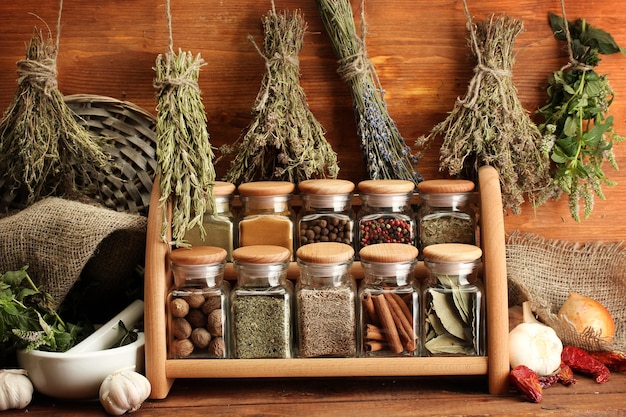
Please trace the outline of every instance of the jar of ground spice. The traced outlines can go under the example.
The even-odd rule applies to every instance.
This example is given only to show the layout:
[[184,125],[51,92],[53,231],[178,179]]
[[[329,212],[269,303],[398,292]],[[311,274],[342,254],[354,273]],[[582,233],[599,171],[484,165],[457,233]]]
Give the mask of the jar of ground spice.
[[169,258],[174,279],[174,286],[167,296],[168,338],[168,356],[173,359],[188,358],[228,358],[230,341],[230,284],[223,279],[226,251],[222,248],[207,246],[194,246],[196,247],[175,249],[170,253]]
[[280,246],[288,249],[290,254],[290,260],[293,260],[295,214],[289,205],[295,187],[293,183],[282,181],[259,181],[240,184],[238,188],[242,205],[242,209],[238,226],[239,232],[239,246],[243,247],[254,245],[271,245]]
[[236,220],[231,208],[232,197],[236,187],[233,183],[216,181],[213,187],[213,193],[215,200],[215,211],[212,207],[208,207],[203,217],[202,225],[205,232],[203,237],[201,233],[200,228],[196,226],[187,232],[184,239],[193,246],[199,246],[203,245],[221,247],[227,251],[227,260],[232,262],[232,251],[237,245],[237,235],[235,231]]
[[338,242],[347,244],[352,246],[354,242],[353,232],[355,217],[351,200],[353,195],[354,185],[351,181],[336,179],[313,179],[302,181],[298,185],[302,202],[302,208],[297,217],[298,232],[297,247],[319,242]]
[[231,301],[233,344],[233,357],[238,358],[289,358],[293,356],[293,284],[286,278],[291,254],[288,249],[280,246],[264,245],[253,245],[235,249],[233,253],[233,262],[237,275],[237,282],[231,294]]
[[362,356],[419,356],[419,320],[421,292],[414,278],[414,272],[417,262],[418,250],[414,246],[398,243],[384,243],[364,247],[360,252],[361,265],[364,269],[364,277],[359,288],[358,296],[360,316],[360,346]]
[[357,185],[362,204],[357,216],[358,230],[358,245],[357,250],[372,244],[385,243],[399,243],[415,245],[416,226],[415,221],[415,215],[410,205],[415,185],[413,182],[405,180],[364,180]]
[[474,185],[473,181],[456,179],[440,179],[438,180],[427,180],[418,184],[419,195],[422,203],[417,213],[418,225],[418,235],[419,247],[422,254],[425,247],[432,244],[451,243],[476,244],[476,214],[472,204]]
[[350,268],[353,262],[354,250],[350,245],[334,242],[321,242],[306,245],[298,249],[297,256],[300,275],[296,288],[296,329],[298,337],[298,351],[300,357],[354,357],[357,353],[356,284],[350,272]]
[[481,356],[485,354],[484,303],[482,286],[477,278],[477,269],[483,252],[478,246],[451,243],[430,245],[424,249],[424,262],[431,275],[430,283],[423,296],[424,308],[422,317],[424,354],[430,356]]

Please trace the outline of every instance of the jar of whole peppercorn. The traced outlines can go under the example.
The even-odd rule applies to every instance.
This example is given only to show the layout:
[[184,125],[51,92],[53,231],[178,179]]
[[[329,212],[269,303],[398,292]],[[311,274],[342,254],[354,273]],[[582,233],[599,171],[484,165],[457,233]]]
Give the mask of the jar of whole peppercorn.
[[175,249],[170,253],[169,258],[174,279],[174,287],[167,296],[168,333],[168,356],[173,359],[186,358],[228,358],[230,354],[230,326],[229,322],[230,306],[230,284],[222,278],[227,254],[223,248],[208,246],[195,246],[197,247]]
[[423,253],[425,247],[433,244],[448,243],[459,243],[472,245],[476,244],[476,213],[472,206],[474,183],[468,180],[454,179],[441,179],[437,180],[427,180],[418,184],[418,191],[422,203],[417,213],[419,250]]
[[353,232],[355,217],[351,202],[354,185],[351,181],[336,179],[314,179],[302,181],[298,185],[303,205],[297,217],[298,233],[297,247],[319,242],[336,242],[343,243],[353,246]]
[[415,186],[413,182],[406,180],[364,180],[357,185],[362,205],[357,215],[358,231],[358,250],[368,245],[382,243],[399,243],[415,245],[416,226],[415,221],[415,216],[410,204]]

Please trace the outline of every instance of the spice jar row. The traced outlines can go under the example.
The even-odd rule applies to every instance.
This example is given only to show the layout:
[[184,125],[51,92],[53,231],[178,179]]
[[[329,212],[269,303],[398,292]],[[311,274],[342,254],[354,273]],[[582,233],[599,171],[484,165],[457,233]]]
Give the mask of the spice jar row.
[[[416,211],[411,203],[415,188],[414,182],[399,180],[363,180],[357,186],[361,203],[360,209],[356,212],[352,207],[352,199],[355,186],[352,182],[338,179],[316,179],[303,181],[298,184],[302,205],[297,214],[291,204],[296,185],[289,182],[275,181],[261,181],[241,184],[237,189],[232,183],[216,182],[214,186],[215,207],[207,210],[202,224],[188,231],[183,239],[193,246],[216,246],[227,250],[227,260],[231,261],[234,248],[255,245],[273,245],[288,248],[292,262],[298,248],[312,243],[327,242],[338,242],[350,245],[357,253],[366,246],[381,243],[401,243],[413,245],[422,251],[428,245],[442,243],[461,243],[474,245],[476,241],[476,216],[471,203],[474,184],[466,180],[432,180],[420,182],[417,187],[422,202]],[[236,188],[241,201],[241,209],[237,214],[231,205]]]
[[233,287],[223,277],[226,253],[223,248],[204,246],[172,250],[169,257],[174,278],[174,286],[168,294],[168,356],[173,359],[190,358],[287,358],[395,356],[484,355],[484,304],[481,286],[476,274],[482,253],[478,246],[463,244],[434,244],[424,249],[425,264],[432,274],[430,279],[420,282],[414,276],[418,252],[414,246],[397,243],[385,243],[366,246],[360,252],[364,277],[358,285],[350,273],[355,251],[350,245],[336,242],[318,242],[298,248],[299,276],[295,284],[286,278],[291,255],[288,249],[273,245],[252,245],[233,250],[233,264],[238,278]]

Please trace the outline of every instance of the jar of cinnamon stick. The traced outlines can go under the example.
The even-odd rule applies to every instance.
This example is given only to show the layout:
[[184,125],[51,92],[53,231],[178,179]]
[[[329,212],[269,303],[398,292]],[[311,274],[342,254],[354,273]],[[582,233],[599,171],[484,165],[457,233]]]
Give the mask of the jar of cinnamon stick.
[[365,247],[360,250],[361,265],[364,269],[364,276],[358,292],[360,319],[360,347],[362,356],[416,356],[420,354],[419,335],[420,290],[414,278],[414,272],[417,262],[418,250],[415,246],[399,243],[382,243]]

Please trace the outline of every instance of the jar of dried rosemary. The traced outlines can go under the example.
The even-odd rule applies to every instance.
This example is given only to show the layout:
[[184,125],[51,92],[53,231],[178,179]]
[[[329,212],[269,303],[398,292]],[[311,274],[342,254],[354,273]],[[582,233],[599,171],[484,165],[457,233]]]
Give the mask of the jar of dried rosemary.
[[357,250],[372,244],[387,243],[399,243],[415,245],[416,226],[414,213],[411,206],[411,200],[416,185],[411,181],[405,180],[364,180],[357,185],[362,204],[357,216],[358,230],[358,245]]
[[293,356],[293,285],[287,278],[287,271],[291,254],[286,247],[268,245],[253,245],[235,249],[233,253],[233,262],[237,275],[237,282],[231,294],[231,301],[233,344],[233,357],[238,358],[289,358]]
[[484,303],[482,286],[477,277],[477,269],[480,265],[482,252],[479,247],[465,244],[448,243],[427,246],[424,250],[424,262],[431,275],[430,283],[423,296],[424,307],[422,319],[423,323],[423,342],[424,354],[430,356],[480,356],[485,355]]
[[175,249],[170,253],[169,258],[174,279],[174,286],[167,298],[168,357],[175,359],[182,358],[228,358],[230,354],[230,326],[229,322],[230,310],[230,284],[222,278],[227,254],[223,248],[208,246],[195,246],[197,247]]
[[295,215],[289,204],[295,187],[293,183],[284,181],[258,181],[240,184],[238,187],[242,208],[238,227],[239,231],[239,247],[254,245],[271,245],[280,246],[288,249],[290,254],[290,260],[293,260]]
[[414,270],[417,263],[418,250],[413,246],[400,243],[383,243],[364,247],[360,252],[361,265],[364,269],[364,278],[359,288],[358,299],[360,322],[360,342],[361,356],[419,356],[419,318],[421,293],[414,279]]
[[298,232],[297,247],[318,242],[340,242],[350,245],[354,244],[353,232],[355,217],[351,200],[353,195],[354,185],[351,181],[336,179],[313,179],[300,182],[298,185],[302,202],[302,207],[297,218]]
[[357,353],[356,285],[349,269],[353,262],[354,250],[350,245],[334,242],[321,242],[306,245],[298,249],[297,254],[300,275],[296,288],[296,329],[298,337],[299,357],[354,357]]
[[472,204],[474,185],[473,181],[456,179],[423,180],[417,187],[422,203],[417,213],[418,233],[419,248],[422,254],[425,247],[432,244],[451,243],[476,244],[476,214]]

